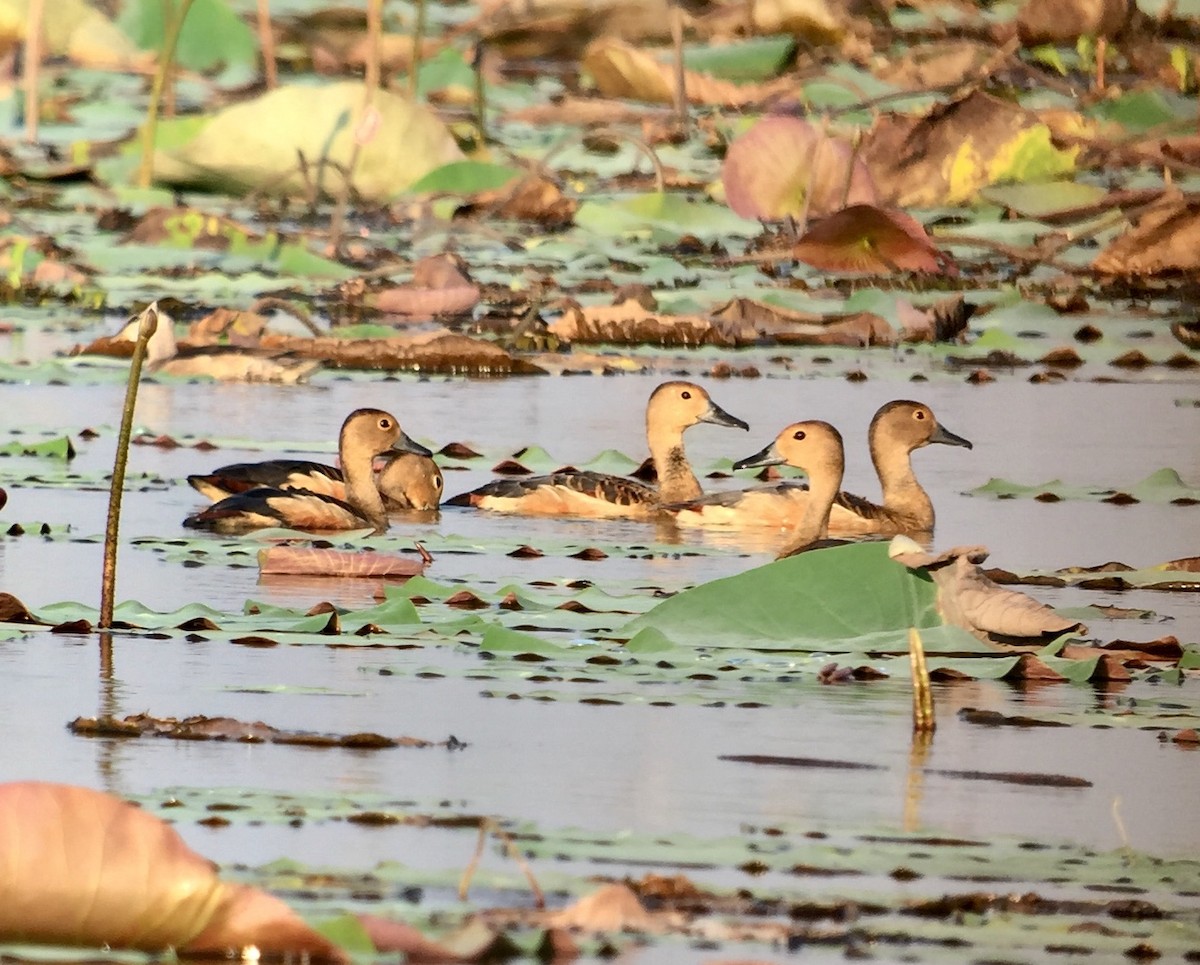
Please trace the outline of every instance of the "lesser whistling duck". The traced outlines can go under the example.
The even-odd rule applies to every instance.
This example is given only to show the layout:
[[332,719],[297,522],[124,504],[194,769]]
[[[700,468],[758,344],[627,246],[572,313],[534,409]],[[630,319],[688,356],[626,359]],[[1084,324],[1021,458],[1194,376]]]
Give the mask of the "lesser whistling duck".
[[598,517],[645,517],[655,515],[663,504],[698,498],[703,491],[685,455],[683,431],[702,422],[748,430],[748,425],[719,407],[702,387],[686,381],[671,381],[658,386],[651,395],[646,410],[646,435],[658,479],[657,489],[623,477],[587,471],[567,470],[540,476],[498,479],[449,500],[448,505],[470,506],[493,511],[531,515],[576,515]]
[[[871,456],[882,488],[882,505],[846,492],[839,492],[832,506],[828,531],[838,535],[859,535],[932,534],[935,520],[933,504],[913,472],[910,453],[933,442],[972,449],[972,443],[942,427],[927,404],[899,399],[883,405],[873,417],[868,434]],[[683,525],[747,525],[789,527],[804,515],[809,497],[806,487],[788,482],[731,492],[715,494],[673,509],[677,521]]]
[[[306,460],[277,459],[250,463],[238,463],[218,468],[210,473],[189,475],[188,483],[203,495],[215,501],[256,488],[265,487],[284,490],[301,489],[346,500],[346,489],[342,471],[336,467]],[[408,452],[395,454],[373,475],[387,511],[429,511],[438,509],[444,487],[444,480],[440,469],[431,457]]]
[[778,555],[781,559],[818,545],[828,534],[831,511],[839,492],[844,470],[844,450],[842,437],[836,428],[824,421],[796,422],[782,430],[773,442],[758,453],[734,463],[734,469],[750,468],[786,464],[804,470],[809,478],[808,496],[802,517],[789,535],[788,541]]
[[391,451],[409,452],[428,457],[432,453],[406,435],[393,415],[379,409],[366,408],[353,411],[343,423],[339,436],[339,454],[344,475],[345,499],[301,489],[256,488],[227,497],[184,521],[185,526],[225,533],[240,533],[263,527],[281,526],[304,530],[341,530],[371,527],[376,534],[386,531],[388,523],[387,513],[373,474],[372,464],[375,456]]

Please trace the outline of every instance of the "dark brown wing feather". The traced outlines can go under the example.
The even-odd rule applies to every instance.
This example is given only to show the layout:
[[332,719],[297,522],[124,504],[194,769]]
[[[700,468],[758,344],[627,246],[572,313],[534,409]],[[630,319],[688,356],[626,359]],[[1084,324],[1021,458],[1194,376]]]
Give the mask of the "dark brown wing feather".
[[458,506],[474,506],[484,497],[518,500],[534,496],[538,491],[547,487],[561,487],[616,505],[640,505],[653,502],[658,498],[655,490],[639,482],[614,475],[584,471],[564,471],[546,475],[520,478],[506,477],[496,479],[472,491],[452,497],[446,504]]
[[274,521],[278,525],[304,530],[345,529],[370,525],[352,506],[344,501],[325,494],[296,489],[284,490],[267,487],[258,487],[223,499],[204,510],[185,519],[183,525],[193,528],[231,532],[239,529],[254,529],[270,524],[264,520]]
[[837,494],[834,505],[838,505],[867,520],[876,520],[890,518],[888,511],[883,507],[863,497],[843,491]]
[[231,495],[249,491],[258,487],[280,488],[286,485],[295,486],[297,478],[312,477],[316,486],[321,484],[321,478],[340,482],[343,478],[341,471],[334,467],[306,460],[279,459],[258,462],[233,464],[219,468],[208,474],[198,474],[187,476],[192,487],[203,493],[220,491]]

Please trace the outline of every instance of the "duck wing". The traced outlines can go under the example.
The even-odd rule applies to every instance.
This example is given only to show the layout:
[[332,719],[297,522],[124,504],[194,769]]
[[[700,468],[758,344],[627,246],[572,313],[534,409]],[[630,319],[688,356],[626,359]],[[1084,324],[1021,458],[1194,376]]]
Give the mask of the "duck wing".
[[190,475],[186,478],[192,487],[214,501],[239,493],[262,487],[277,489],[301,489],[344,498],[343,476],[340,470],[332,466],[305,460],[277,459],[250,463],[231,464],[217,469],[210,473]]
[[470,506],[496,511],[538,515],[625,515],[630,510],[657,506],[657,491],[635,480],[603,473],[573,470],[520,478],[498,478],[474,490],[451,498],[447,505]]
[[284,527],[309,531],[357,529],[370,525],[366,519],[345,501],[329,495],[301,489],[284,489],[260,487],[229,496],[184,520],[184,526],[224,533],[241,533],[268,527]]

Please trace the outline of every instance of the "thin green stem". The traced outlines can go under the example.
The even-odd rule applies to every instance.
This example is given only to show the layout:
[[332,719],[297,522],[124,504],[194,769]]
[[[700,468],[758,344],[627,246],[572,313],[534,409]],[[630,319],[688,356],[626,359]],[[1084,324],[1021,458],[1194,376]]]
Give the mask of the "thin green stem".
[[138,334],[131,361],[125,401],[117,444],[110,490],[110,498],[105,533],[99,626],[103,630],[111,629],[113,618],[117,549],[121,507],[134,412],[142,367],[146,356],[148,343],[159,323],[157,303],[153,303],[140,315]]
[[153,180],[153,158],[159,112],[167,79],[170,73],[182,29],[193,0],[180,0],[180,5],[169,22],[165,22],[164,41],[152,83],[142,138],[142,153],[137,182],[139,187],[149,188]]

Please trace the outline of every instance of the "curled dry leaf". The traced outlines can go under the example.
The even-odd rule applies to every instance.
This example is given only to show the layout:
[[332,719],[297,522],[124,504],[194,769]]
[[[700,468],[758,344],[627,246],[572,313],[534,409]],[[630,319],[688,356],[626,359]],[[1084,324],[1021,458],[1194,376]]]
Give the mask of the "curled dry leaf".
[[663,925],[656,923],[654,914],[646,910],[637,896],[629,887],[623,884],[608,884],[580,899],[573,904],[549,916],[548,923],[551,927],[572,928],[594,932],[634,931],[647,932],[662,930]]
[[1122,233],[1096,256],[1092,267],[1098,272],[1115,275],[1149,275],[1176,271],[1189,272],[1200,268],[1200,198],[1193,196],[1178,200],[1167,200],[1146,212],[1136,225]]
[[937,602],[939,613],[946,622],[963,628],[985,640],[1019,641],[1054,636],[1067,632],[1086,630],[1081,623],[1060,617],[1049,607],[1022,593],[1004,588],[993,582],[978,565],[987,559],[988,551],[982,547],[956,547],[936,555],[928,552],[907,536],[896,536],[890,543],[888,556],[910,569],[923,569],[931,576],[938,588]]
[[971,201],[983,187],[997,182],[1048,179],[1072,173],[1078,148],[1060,151],[1051,144],[1049,127],[1032,113],[1012,103],[976,90],[959,99],[936,107],[924,116],[882,114],[865,139],[861,153],[883,202],[908,207],[934,207]]
[[[582,66],[592,77],[603,96],[670,104],[676,100],[675,68],[672,64],[661,62],[649,53],[614,38],[604,37],[590,43],[583,55]],[[740,85],[692,71],[685,71],[684,85],[689,103],[731,107],[744,107],[762,102],[793,87],[795,82],[788,78],[766,84]]]
[[741,217],[770,220],[807,215],[814,217],[828,214],[848,205],[875,203],[875,188],[864,162],[856,157],[850,144],[799,118],[787,116],[770,116],[758,122],[730,144],[721,169],[727,204]]
[[849,4],[837,3],[835,12],[824,0],[756,0],[748,9],[740,3],[728,3],[716,5],[714,10],[699,21],[698,26],[703,34],[726,36],[746,29],[748,16],[753,33],[759,36],[789,34],[799,39],[807,47],[836,44],[845,37],[844,9]]
[[310,338],[270,335],[263,338],[263,347],[276,351],[292,353],[300,357],[320,360],[333,367],[375,370],[395,370],[418,369],[424,372],[450,373],[525,374],[544,374],[544,370],[530,362],[515,357],[496,344],[484,340],[440,330],[380,339],[347,340],[331,337]]
[[1017,32],[1022,44],[1028,46],[1073,43],[1083,36],[1114,38],[1124,31],[1135,8],[1134,0],[1057,0],[1053,3],[1047,3],[1042,0],[1026,0],[1017,17]]
[[349,552],[317,547],[272,546],[259,551],[258,558],[260,573],[266,575],[352,577],[373,578],[406,578],[424,573],[425,561],[404,558],[394,554],[375,552]]
[[667,0],[485,0],[481,5],[480,32],[489,49],[495,49],[508,59],[543,58],[576,60],[588,43],[598,36],[612,36],[635,42],[670,39],[671,5]]
[[557,319],[548,325],[548,331],[564,341],[586,343],[645,344],[669,346],[686,346],[711,345],[730,347],[754,342],[756,335],[753,329],[734,320],[697,315],[670,315],[646,308],[636,299],[630,298],[615,306],[588,306],[572,305]]
[[856,204],[838,211],[813,224],[792,248],[792,254],[801,261],[826,271],[882,273],[907,271],[957,275],[957,270],[950,258],[936,247],[917,221],[904,213],[864,204]]
[[0,941],[75,945],[159,951],[172,946],[186,952],[208,952],[221,955],[255,945],[263,954],[292,953],[329,961],[344,961],[342,953],[276,898],[252,888],[220,881],[212,863],[189,849],[177,833],[164,822],[115,797],[86,788],[39,782],[17,782],[0,785]]

